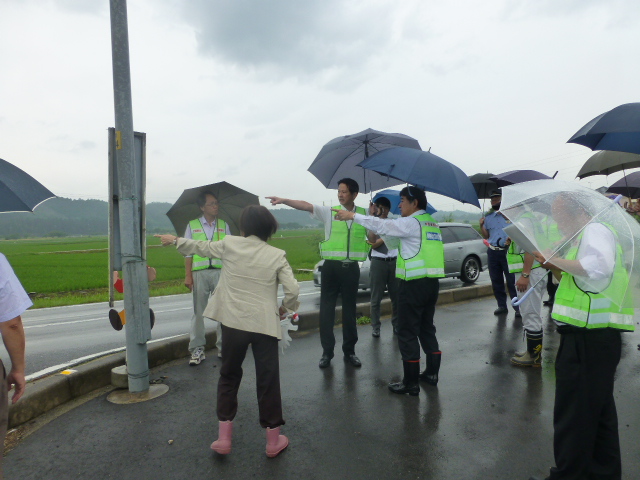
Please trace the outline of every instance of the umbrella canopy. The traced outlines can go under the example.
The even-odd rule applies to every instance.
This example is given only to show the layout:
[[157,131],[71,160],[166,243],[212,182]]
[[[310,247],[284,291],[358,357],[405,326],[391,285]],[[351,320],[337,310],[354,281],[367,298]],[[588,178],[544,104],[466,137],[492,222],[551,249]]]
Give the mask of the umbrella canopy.
[[[640,236],[640,225],[615,202],[593,190],[572,182],[540,180],[502,188],[501,211],[524,238],[509,233],[510,237],[526,251],[538,251],[552,264],[574,275],[576,283],[583,291],[601,293],[611,299],[615,304],[628,306],[634,297],[638,297],[640,281],[640,264],[638,260]],[[575,250],[579,245],[586,228],[593,224],[599,224],[596,230],[612,233],[617,244],[616,265],[624,268],[630,279],[623,284],[616,284],[616,288],[609,288],[613,277],[597,275],[587,276],[579,263],[566,261],[575,258]]]
[[0,158],[0,212],[31,212],[44,201],[55,197],[55,195],[27,173],[17,167]]
[[593,150],[610,150],[640,154],[640,103],[630,103],[621,105],[596,117],[585,125],[569,139],[566,143],[574,143],[583,145]]
[[[377,193],[373,198],[372,202],[375,203],[380,197],[384,197],[388,199],[391,203],[391,207],[390,212],[396,215],[400,215],[401,213],[399,206],[401,200],[400,195],[400,191],[392,189],[386,189]],[[431,215],[437,211],[431,204],[427,203],[427,207],[426,212]]]
[[478,173],[468,177],[473,185],[479,199],[489,199],[492,191],[497,189],[498,185],[491,179],[495,175],[491,173]]
[[640,167],[640,155],[631,153],[614,151],[608,151],[604,150],[595,153],[588,159],[582,167],[577,175],[580,179],[595,175],[608,175],[626,169],[635,168]]
[[533,170],[515,170],[492,176],[490,179],[496,183],[500,187],[531,181],[535,180],[550,179],[552,178],[540,172]]
[[385,150],[373,155],[359,164],[363,168],[377,172],[382,175],[397,179],[416,186],[426,191],[440,194],[457,200],[463,203],[469,203],[480,208],[476,192],[469,178],[461,169],[449,162],[431,153],[403,147],[398,147]]
[[409,136],[397,133],[387,133],[371,129],[367,129],[356,134],[338,137],[327,143],[321,150],[311,165],[308,170],[327,188],[337,189],[339,180],[343,178],[351,178],[358,182],[361,192],[366,193],[397,185],[404,182],[388,178],[371,171],[367,171],[356,165],[361,161],[376,153],[390,148],[400,146],[420,150],[418,141]]
[[610,186],[606,191],[627,196],[630,198],[640,198],[640,172],[634,172],[627,175]]
[[202,212],[195,201],[202,191],[209,191],[215,195],[219,204],[218,216],[228,224],[232,234],[240,235],[239,221],[242,210],[249,205],[259,205],[259,197],[227,182],[219,182],[211,184],[184,190],[179,198],[166,214],[172,223],[178,236],[184,235],[188,223],[192,220],[202,216]]

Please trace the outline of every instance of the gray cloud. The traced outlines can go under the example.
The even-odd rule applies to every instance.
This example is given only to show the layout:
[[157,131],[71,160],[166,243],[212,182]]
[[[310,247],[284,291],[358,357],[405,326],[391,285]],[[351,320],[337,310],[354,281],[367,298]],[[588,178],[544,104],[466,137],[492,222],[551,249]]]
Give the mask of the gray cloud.
[[185,19],[195,27],[199,49],[201,53],[251,70],[265,72],[270,76],[305,76],[331,69],[356,69],[369,61],[378,49],[384,48],[390,41],[394,18],[394,7],[389,3],[378,4],[374,2],[352,2],[341,0],[272,0],[268,2],[257,2],[253,0],[194,0],[184,3]]

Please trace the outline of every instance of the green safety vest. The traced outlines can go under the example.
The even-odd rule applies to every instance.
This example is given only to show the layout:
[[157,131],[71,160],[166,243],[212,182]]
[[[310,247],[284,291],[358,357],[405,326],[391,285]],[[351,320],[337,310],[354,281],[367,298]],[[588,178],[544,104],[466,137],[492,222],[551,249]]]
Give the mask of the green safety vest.
[[[338,221],[334,219],[331,223],[331,232],[329,238],[319,243],[321,257],[326,260],[345,260],[364,261],[367,257],[371,246],[367,242],[367,233],[364,227],[352,221],[351,227],[344,221]],[[365,209],[361,207],[356,207],[356,213],[366,215]],[[340,209],[340,205],[331,208]]]
[[[524,256],[525,252],[521,249],[512,241],[507,251],[507,258],[509,273],[517,273],[522,272],[524,265]],[[550,242],[555,242],[562,238],[556,223],[550,225],[545,221],[538,221],[531,213],[526,213],[522,216],[529,218],[537,226],[539,226],[539,233],[548,238]],[[532,269],[540,267],[539,262],[534,261],[532,265]]]
[[[221,259],[204,257],[194,254],[192,258],[192,271],[196,271],[211,268],[222,268],[222,264]],[[196,219],[189,222],[191,230],[192,238],[194,240],[208,241],[205,231],[200,219]],[[215,241],[222,240],[226,235],[226,222],[220,219],[216,219],[216,223],[211,241]]]
[[413,280],[426,277],[435,278],[439,278],[444,277],[444,250],[441,232],[438,225],[429,214],[425,213],[414,217],[419,224],[421,229],[421,241],[419,250],[413,257],[407,258],[403,256],[403,244],[401,239],[399,250],[399,254],[396,264],[396,277],[403,280]]
[[[604,295],[608,291],[614,291],[620,289],[626,290],[629,280],[629,276],[622,262],[622,247],[617,242],[616,247],[616,261],[611,281],[608,287],[601,293],[592,293],[581,290],[575,282],[574,276],[566,272],[562,272],[562,277],[556,293],[552,314],[552,319],[579,327],[584,327],[589,329],[610,327],[630,331],[634,331],[633,316],[634,312],[633,307],[625,305],[621,306],[617,305]],[[567,254],[566,259],[571,260],[577,259],[578,246],[572,246]],[[583,233],[577,239],[581,240]]]

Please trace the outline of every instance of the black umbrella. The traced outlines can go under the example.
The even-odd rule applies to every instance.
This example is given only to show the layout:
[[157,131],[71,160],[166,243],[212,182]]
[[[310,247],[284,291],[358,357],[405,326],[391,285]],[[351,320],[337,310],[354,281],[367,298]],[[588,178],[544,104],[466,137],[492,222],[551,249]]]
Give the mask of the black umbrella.
[[627,175],[610,186],[607,190],[607,192],[615,193],[630,197],[631,198],[640,198],[640,172],[634,172]]
[[595,175],[607,175],[627,169],[640,167],[640,155],[631,153],[614,151],[599,151],[592,155],[584,164],[577,175],[580,179]]
[[32,212],[39,205],[46,200],[55,197],[55,195],[27,173],[17,167],[0,158],[0,212]]
[[469,176],[469,179],[473,185],[479,199],[489,199],[492,191],[497,189],[498,185],[491,179],[495,175],[491,173],[479,173]]
[[249,205],[259,205],[259,197],[226,182],[219,182],[211,184],[184,190],[179,198],[166,214],[171,221],[177,234],[180,236],[184,235],[188,223],[192,220],[202,216],[202,210],[197,206],[196,200],[199,194],[204,191],[209,191],[215,195],[219,204],[218,216],[229,225],[232,234],[239,235],[240,231],[239,224],[240,215],[243,209]]
[[394,147],[404,147],[421,150],[418,141],[409,136],[397,133],[387,133],[371,129],[367,129],[356,134],[338,137],[327,143],[321,150],[311,165],[308,170],[327,188],[337,189],[339,180],[346,177],[357,181],[361,192],[365,193],[401,184],[405,182],[370,171],[366,171],[356,164],[372,155],[383,150]]
[[500,187],[536,180],[549,179],[553,178],[534,170],[515,170],[492,176],[490,179],[496,183]]

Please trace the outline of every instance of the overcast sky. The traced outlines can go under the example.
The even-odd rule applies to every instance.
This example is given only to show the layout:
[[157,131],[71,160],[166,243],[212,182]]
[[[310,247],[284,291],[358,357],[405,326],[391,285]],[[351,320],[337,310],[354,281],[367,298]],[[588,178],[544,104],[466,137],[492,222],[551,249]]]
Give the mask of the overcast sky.
[[[585,147],[565,143],[585,122],[617,105],[639,101],[640,57],[640,2],[633,0],[462,0],[456,2],[424,0],[132,0],[128,1],[134,128],[147,133],[147,201],[175,201],[184,188],[225,180],[254,193],[304,199],[315,203],[335,202],[335,190],[327,190],[306,170],[323,145],[333,138],[371,128],[410,135],[427,149],[457,165],[467,174],[529,168],[570,181],[592,152]],[[60,197],[107,199],[107,128],[114,125],[109,0],[0,0],[0,157],[29,172]],[[615,182],[621,175],[590,177],[580,182],[594,188]],[[428,196],[439,210],[452,210],[462,205],[445,197]],[[362,195],[357,203],[364,205],[368,196]]]

